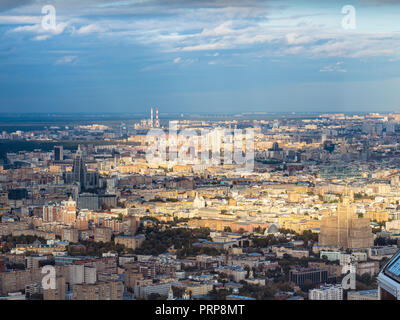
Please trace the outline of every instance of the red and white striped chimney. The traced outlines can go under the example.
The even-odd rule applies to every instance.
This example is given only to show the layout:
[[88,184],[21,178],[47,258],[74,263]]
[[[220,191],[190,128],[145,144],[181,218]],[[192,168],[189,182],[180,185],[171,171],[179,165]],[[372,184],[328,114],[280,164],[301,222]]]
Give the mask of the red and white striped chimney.
[[159,121],[158,112],[158,108],[156,108],[156,128],[159,128]]

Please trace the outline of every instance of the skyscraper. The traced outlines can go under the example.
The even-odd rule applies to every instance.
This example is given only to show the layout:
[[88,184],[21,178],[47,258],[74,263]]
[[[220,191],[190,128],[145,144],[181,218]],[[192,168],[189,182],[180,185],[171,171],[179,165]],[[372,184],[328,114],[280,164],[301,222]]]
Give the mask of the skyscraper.
[[84,158],[79,145],[78,149],[75,155],[73,163],[73,181],[75,182],[79,182],[81,187],[81,189],[85,189],[86,177],[86,168]]
[[57,161],[62,161],[64,160],[63,155],[63,146],[54,146],[54,160]]
[[373,236],[368,218],[359,218],[355,211],[353,196],[353,192],[348,190],[347,186],[346,186],[342,201],[338,203],[337,214],[334,216],[330,216],[322,218],[319,239],[319,245],[328,246],[335,246],[346,249],[358,249],[367,248],[373,246]]

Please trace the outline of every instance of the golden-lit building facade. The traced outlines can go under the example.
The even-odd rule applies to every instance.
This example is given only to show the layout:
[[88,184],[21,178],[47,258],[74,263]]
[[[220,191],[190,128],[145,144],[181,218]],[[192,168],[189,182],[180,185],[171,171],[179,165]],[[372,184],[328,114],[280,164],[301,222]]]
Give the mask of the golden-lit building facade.
[[324,217],[321,222],[319,238],[319,245],[326,246],[334,246],[346,249],[356,249],[367,248],[373,246],[373,236],[369,218],[359,218],[355,211],[353,193],[346,188],[342,201],[338,204],[337,215]]

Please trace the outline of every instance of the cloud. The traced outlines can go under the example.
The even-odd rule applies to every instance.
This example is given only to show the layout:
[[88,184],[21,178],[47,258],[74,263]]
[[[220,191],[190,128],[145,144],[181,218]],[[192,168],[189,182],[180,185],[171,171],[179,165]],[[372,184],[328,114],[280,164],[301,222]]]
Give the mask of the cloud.
[[57,24],[56,24],[55,28],[49,29],[44,29],[41,24],[27,25],[17,27],[11,30],[11,32],[23,32],[34,33],[43,34],[43,33],[51,35],[58,35],[64,32],[67,27],[69,26],[69,22],[61,22]]
[[31,40],[38,41],[43,41],[48,39],[49,37],[50,39],[50,35],[40,35],[35,37]]
[[180,58],[182,57],[178,57],[173,60],[174,65],[175,64],[189,64],[193,63],[197,61],[197,59],[190,59],[192,58],[184,59]]
[[76,33],[78,34],[85,35],[93,33],[100,33],[106,31],[104,28],[98,25],[94,24],[91,24],[84,26],[77,30]]
[[55,65],[71,65],[76,64],[78,56],[65,56],[57,60],[54,64]]
[[286,34],[286,39],[287,43],[291,45],[294,44],[296,45],[309,43],[313,41],[313,38],[307,35],[300,35],[293,33],[288,33],[290,34]]
[[336,64],[332,65],[325,66],[318,71],[321,72],[338,72],[345,73],[348,71],[342,67],[340,66],[344,63],[342,62],[337,62]]
[[220,50],[225,49],[232,48],[232,47],[229,43],[221,41],[219,42],[212,43],[198,44],[200,45],[187,46],[180,49],[183,51],[197,51],[216,50]]
[[40,23],[41,19],[40,17],[36,16],[0,16],[0,24],[5,24],[9,25],[14,24],[36,24]]
[[[301,55],[313,58],[322,57],[352,58],[384,56],[391,58],[397,56],[400,51],[400,33],[393,31],[384,33],[361,31],[344,31],[340,26],[340,10],[337,15],[328,11],[320,13],[323,9],[318,9],[318,15],[314,12],[303,12],[296,14],[287,10],[286,6],[272,2],[266,3],[254,0],[224,0],[216,2],[209,0],[173,0],[166,2],[162,0],[123,0],[119,1],[101,0],[70,1],[57,4],[57,12],[63,12],[68,22],[59,22],[55,30],[43,30],[36,17],[28,15],[28,9],[24,16],[0,16],[0,23],[22,24],[10,31],[15,32],[35,33],[39,36],[32,39],[39,41],[47,39],[55,35],[66,33],[97,36],[101,34],[101,41],[138,44],[163,52],[187,52],[233,50],[238,49],[256,53],[259,56]],[[368,30],[373,30],[372,20]]]
[[233,23],[232,21],[227,21],[223,23],[214,28],[210,29],[203,29],[202,33],[201,31],[201,36],[205,37],[216,36],[220,36],[227,35],[231,34],[235,32],[231,27],[232,27]]

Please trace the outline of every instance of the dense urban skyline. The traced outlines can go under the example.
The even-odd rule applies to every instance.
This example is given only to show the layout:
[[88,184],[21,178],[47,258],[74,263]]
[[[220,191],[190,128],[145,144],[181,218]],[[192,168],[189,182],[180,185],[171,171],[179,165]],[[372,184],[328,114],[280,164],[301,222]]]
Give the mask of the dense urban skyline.
[[[271,116],[265,119],[251,117],[176,119],[169,124],[154,107],[142,119],[105,121],[98,117],[58,121],[49,116],[44,124],[29,116],[9,125],[3,123],[0,135],[0,300],[190,300],[195,301],[260,300],[396,300],[400,279],[400,193],[399,147],[400,113],[295,115],[286,117]],[[169,131],[154,143],[152,129]],[[154,314],[161,314],[168,311],[155,303]]]

